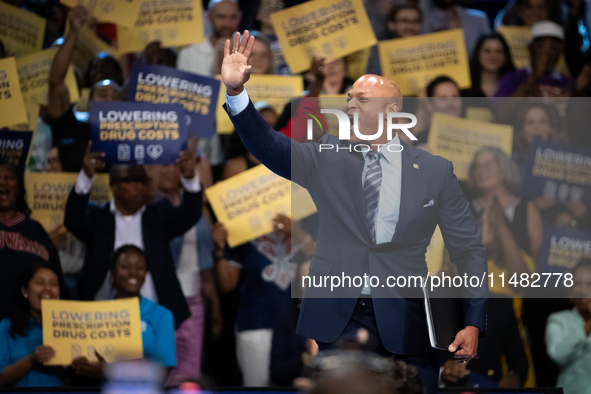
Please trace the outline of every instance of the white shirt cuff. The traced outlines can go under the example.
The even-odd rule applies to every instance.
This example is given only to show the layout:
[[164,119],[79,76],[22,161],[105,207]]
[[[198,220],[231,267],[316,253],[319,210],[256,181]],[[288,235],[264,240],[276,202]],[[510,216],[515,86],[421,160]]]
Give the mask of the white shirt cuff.
[[76,194],[83,195],[90,193],[93,184],[97,177],[95,173],[92,179],[87,176],[84,171],[85,170],[81,170],[78,177],[76,182],[75,189]]
[[196,169],[195,174],[195,176],[191,179],[187,179],[182,176],[181,177],[181,182],[185,190],[189,192],[196,193],[200,191],[201,189],[199,172]]
[[226,92],[226,102],[229,114],[233,116],[237,115],[245,109],[248,105],[250,100],[245,88],[241,93],[235,96],[229,96]]

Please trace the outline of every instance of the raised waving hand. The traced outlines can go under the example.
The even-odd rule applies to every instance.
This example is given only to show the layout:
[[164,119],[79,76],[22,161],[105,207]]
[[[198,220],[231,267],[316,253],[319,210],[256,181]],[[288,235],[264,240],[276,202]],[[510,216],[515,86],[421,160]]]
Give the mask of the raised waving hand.
[[242,36],[237,31],[232,38],[232,52],[230,49],[231,44],[230,39],[226,40],[224,48],[224,57],[222,65],[221,74],[222,81],[226,87],[228,95],[232,96],[237,95],[243,91],[245,83],[249,80],[250,76],[251,66],[247,63],[252,50],[254,42],[254,37],[250,36],[247,29]]

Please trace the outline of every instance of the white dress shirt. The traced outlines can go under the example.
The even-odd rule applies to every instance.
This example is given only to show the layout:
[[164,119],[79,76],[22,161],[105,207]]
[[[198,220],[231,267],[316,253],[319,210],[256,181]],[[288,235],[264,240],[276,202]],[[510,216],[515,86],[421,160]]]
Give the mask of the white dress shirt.
[[[125,244],[131,244],[143,250],[144,248],[142,226],[142,216],[146,209],[146,204],[133,215],[123,215],[117,208],[113,198],[110,203],[110,211],[115,215],[115,238],[114,251]],[[76,181],[75,190],[76,194],[87,194],[89,193],[96,178],[96,174],[91,180],[82,169]],[[159,302],[157,296],[152,276],[147,272],[144,283],[140,291],[142,296],[155,302]],[[113,298],[114,295],[110,280],[110,273],[104,277],[103,283],[95,296],[95,300],[104,300]],[[199,174],[196,170],[195,176],[188,180],[181,176],[181,182],[187,191],[196,193],[200,191],[200,181]]]
[[212,69],[215,57],[215,50],[208,38],[204,42],[193,45],[180,51],[177,62],[177,68],[182,71],[190,72],[196,74],[207,76],[213,76],[213,69]]

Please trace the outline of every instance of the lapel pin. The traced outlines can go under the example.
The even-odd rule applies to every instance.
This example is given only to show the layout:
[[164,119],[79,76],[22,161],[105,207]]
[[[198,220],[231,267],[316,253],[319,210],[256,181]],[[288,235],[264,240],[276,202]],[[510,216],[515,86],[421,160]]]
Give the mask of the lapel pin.
[[418,164],[414,163],[413,164],[413,168],[418,169],[419,169],[419,168]]

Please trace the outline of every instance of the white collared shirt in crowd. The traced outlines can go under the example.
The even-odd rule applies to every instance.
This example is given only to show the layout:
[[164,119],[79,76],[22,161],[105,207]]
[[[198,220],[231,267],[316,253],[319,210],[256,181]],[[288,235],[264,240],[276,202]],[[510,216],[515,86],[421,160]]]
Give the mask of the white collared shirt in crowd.
[[[146,209],[146,204],[133,215],[123,215],[117,208],[113,198],[110,203],[110,211],[115,215],[115,236],[114,251],[123,245],[130,244],[144,250],[142,223],[142,216]],[[96,178],[96,174],[91,180],[82,169],[76,181],[75,190],[76,194],[87,194],[89,193]],[[140,292],[142,296],[155,302],[159,302],[151,274],[148,272]],[[95,296],[95,300],[104,300],[114,298],[113,289],[111,285],[109,272],[104,279],[103,283]],[[181,176],[181,182],[186,191],[196,193],[201,190],[199,173],[196,171],[195,176],[191,179],[186,179]]]

